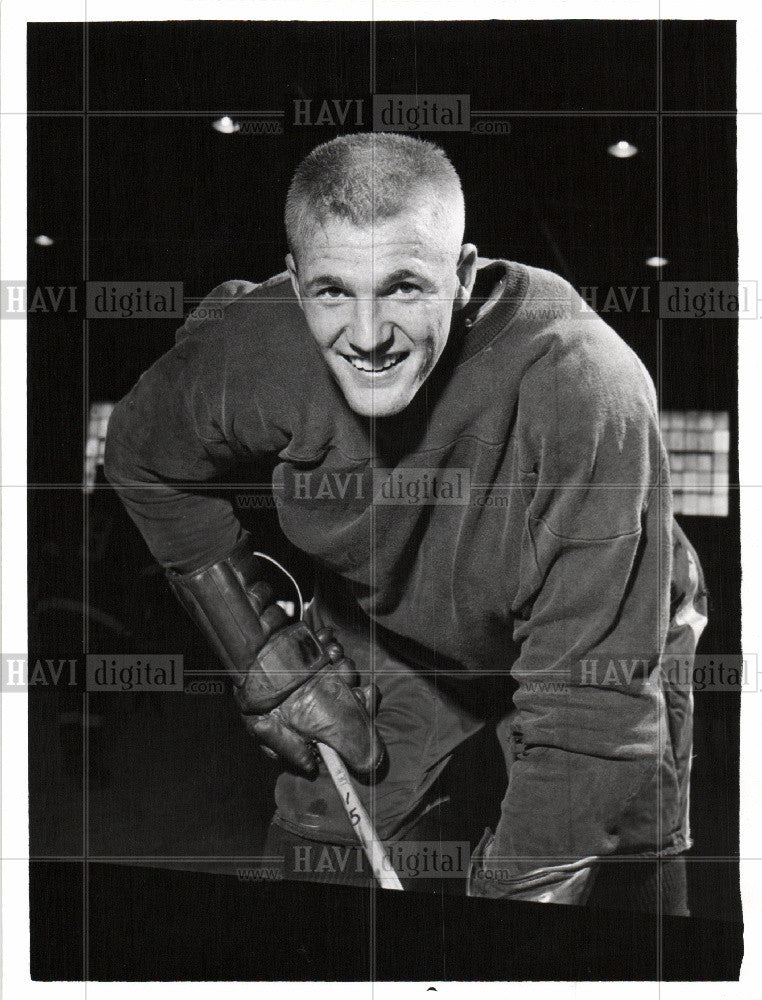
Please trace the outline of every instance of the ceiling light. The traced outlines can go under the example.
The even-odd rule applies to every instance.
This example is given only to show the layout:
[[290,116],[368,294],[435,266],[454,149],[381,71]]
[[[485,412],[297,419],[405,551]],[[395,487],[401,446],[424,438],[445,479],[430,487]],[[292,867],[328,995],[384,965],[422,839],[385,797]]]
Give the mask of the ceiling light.
[[239,131],[241,127],[240,123],[234,121],[228,116],[224,116],[212,122],[212,127],[223,134],[231,134]]
[[639,148],[625,140],[621,140],[608,147],[608,153],[617,158],[630,158],[637,154]]

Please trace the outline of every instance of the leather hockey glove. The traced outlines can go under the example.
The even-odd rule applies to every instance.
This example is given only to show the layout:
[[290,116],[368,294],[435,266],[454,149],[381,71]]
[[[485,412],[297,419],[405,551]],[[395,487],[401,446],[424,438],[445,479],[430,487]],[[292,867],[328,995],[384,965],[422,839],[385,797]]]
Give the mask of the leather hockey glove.
[[264,565],[254,553],[251,538],[245,537],[225,558],[187,574],[166,571],[170,586],[188,613],[200,627],[233,678],[235,698],[248,730],[270,756],[280,756],[295,770],[312,778],[318,774],[316,740],[333,747],[357,776],[369,776],[378,768],[384,756],[384,745],[371,719],[377,695],[372,685],[365,689],[356,687],[358,679],[354,663],[348,659],[328,628],[315,634],[305,622],[291,620],[273,600],[272,589],[263,581]]

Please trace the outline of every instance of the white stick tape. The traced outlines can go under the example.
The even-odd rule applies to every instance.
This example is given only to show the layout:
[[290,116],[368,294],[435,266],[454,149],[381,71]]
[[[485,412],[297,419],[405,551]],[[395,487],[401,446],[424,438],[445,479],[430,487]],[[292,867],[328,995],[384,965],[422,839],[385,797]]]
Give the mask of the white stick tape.
[[383,888],[393,889],[402,891],[403,887],[379,838],[373,825],[354,788],[339,755],[330,747],[325,744],[317,742],[318,749],[344,805],[348,816],[365,851],[375,877]]

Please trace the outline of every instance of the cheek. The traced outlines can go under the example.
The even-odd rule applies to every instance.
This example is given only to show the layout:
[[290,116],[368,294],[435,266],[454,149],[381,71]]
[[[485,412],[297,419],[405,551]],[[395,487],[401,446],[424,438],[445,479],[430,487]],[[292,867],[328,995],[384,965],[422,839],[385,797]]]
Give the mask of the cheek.
[[425,379],[431,372],[442,353],[448,337],[450,324],[448,319],[439,318],[428,326],[425,337],[421,340],[420,345],[423,349],[423,358],[418,374],[419,379]]
[[435,317],[431,317],[428,330],[427,339],[432,345],[432,348],[437,357],[440,355],[447,341],[450,332],[452,313],[448,310],[446,311],[439,311]]
[[304,311],[304,315],[309,332],[318,345],[323,348],[329,346],[336,337],[336,330],[339,323],[331,321],[336,317],[331,317],[325,310],[313,307],[307,307]]
[[427,308],[413,318],[412,317],[406,326],[403,320],[400,324],[416,343],[429,349],[433,346],[434,350],[441,349],[448,337],[451,321],[451,311],[439,305]]

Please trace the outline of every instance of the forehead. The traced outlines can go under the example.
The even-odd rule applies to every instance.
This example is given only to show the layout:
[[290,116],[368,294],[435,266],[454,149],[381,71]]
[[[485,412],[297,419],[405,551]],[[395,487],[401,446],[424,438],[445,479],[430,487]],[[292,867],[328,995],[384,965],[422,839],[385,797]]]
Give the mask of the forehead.
[[315,227],[303,240],[298,253],[300,267],[310,270],[330,262],[334,266],[342,265],[354,269],[359,268],[377,271],[403,259],[434,267],[450,260],[453,248],[446,246],[434,223],[430,209],[423,208],[405,212],[388,219],[381,219],[367,226],[357,227],[348,220],[331,217]]

